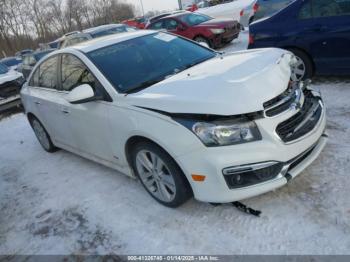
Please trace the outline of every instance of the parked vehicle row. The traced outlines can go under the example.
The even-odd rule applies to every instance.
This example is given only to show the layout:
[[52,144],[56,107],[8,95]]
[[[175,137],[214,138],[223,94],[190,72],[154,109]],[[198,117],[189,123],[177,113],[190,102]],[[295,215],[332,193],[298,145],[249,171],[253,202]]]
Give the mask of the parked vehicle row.
[[177,207],[193,196],[201,202],[225,203],[252,197],[283,186],[298,175],[319,156],[327,140],[325,132],[326,120],[324,104],[319,93],[311,89],[304,83],[290,80],[292,67],[297,61],[291,52],[280,49],[261,49],[222,54],[192,41],[168,33],[148,30],[140,30],[106,37],[58,50],[48,55],[37,64],[20,93],[28,119],[40,143],[46,151],[53,152],[59,148],[65,149],[115,169],[131,177],[139,178],[147,192],[158,202],[168,207]]
[[107,24],[109,25],[104,25],[87,29],[76,33],[66,37],[60,46],[60,48],[63,48],[76,44],[96,38],[105,36],[107,35],[120,33],[127,32],[135,31],[138,30],[134,28],[124,24]]

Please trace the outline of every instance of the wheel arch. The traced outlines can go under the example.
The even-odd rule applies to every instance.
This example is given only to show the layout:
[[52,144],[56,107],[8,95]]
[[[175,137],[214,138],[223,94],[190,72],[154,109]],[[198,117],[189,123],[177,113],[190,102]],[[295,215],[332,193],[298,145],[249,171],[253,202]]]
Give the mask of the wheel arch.
[[316,66],[312,57],[308,51],[307,51],[303,48],[296,46],[290,45],[286,45],[288,46],[283,46],[279,47],[287,50],[294,49],[295,49],[299,51],[305,53],[303,54],[307,55],[311,62],[312,66],[312,75],[314,75],[315,74]]
[[28,112],[26,115],[29,122],[30,122],[30,124],[33,119],[37,119],[41,122],[39,118],[34,114],[32,112]]
[[131,169],[132,169],[132,161],[131,157],[132,157],[131,153],[134,146],[139,143],[142,142],[148,142],[153,144],[159,147],[163,150],[170,156],[180,169],[182,172],[193,194],[193,192],[192,185],[189,178],[185,173],[184,170],[176,159],[169,152],[169,150],[160,144],[153,140],[144,136],[140,135],[134,135],[130,137],[129,137],[125,144],[124,150],[126,159]]
[[197,39],[198,37],[203,38],[209,42],[211,48],[213,44],[211,39],[210,39],[206,36],[204,34],[198,33],[196,34],[195,34],[192,40],[195,41],[196,37]]

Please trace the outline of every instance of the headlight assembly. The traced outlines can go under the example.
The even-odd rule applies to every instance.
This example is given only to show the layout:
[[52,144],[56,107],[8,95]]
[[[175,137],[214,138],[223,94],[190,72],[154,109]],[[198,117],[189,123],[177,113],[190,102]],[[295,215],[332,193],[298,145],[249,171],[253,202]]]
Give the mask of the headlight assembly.
[[209,147],[224,146],[245,143],[254,141],[261,140],[261,135],[255,122],[249,120],[244,118],[234,119],[209,122],[190,120],[176,120],[185,126],[193,132],[205,145]]
[[210,29],[213,34],[221,34],[225,32],[225,29]]

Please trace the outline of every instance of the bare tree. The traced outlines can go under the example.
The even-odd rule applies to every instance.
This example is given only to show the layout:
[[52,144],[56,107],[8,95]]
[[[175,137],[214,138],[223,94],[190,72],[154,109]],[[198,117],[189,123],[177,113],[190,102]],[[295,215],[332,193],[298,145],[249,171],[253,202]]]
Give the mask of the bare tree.
[[111,23],[117,23],[133,17],[135,11],[133,6],[129,4],[123,3],[118,0],[0,0],[0,55],[4,52],[8,55],[13,53],[18,50],[26,48],[36,48],[39,43],[49,42],[59,37],[68,32],[78,30],[80,31],[86,28]]

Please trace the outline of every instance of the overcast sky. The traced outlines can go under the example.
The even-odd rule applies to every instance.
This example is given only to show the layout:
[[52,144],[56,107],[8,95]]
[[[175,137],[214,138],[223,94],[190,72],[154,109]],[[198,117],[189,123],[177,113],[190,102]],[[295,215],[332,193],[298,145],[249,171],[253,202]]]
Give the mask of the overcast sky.
[[[172,10],[178,8],[178,0],[142,0],[144,6],[145,12],[155,10],[160,10],[158,11],[167,10]],[[134,4],[136,8],[136,10],[141,12],[141,9],[140,0],[121,0],[124,1]]]

